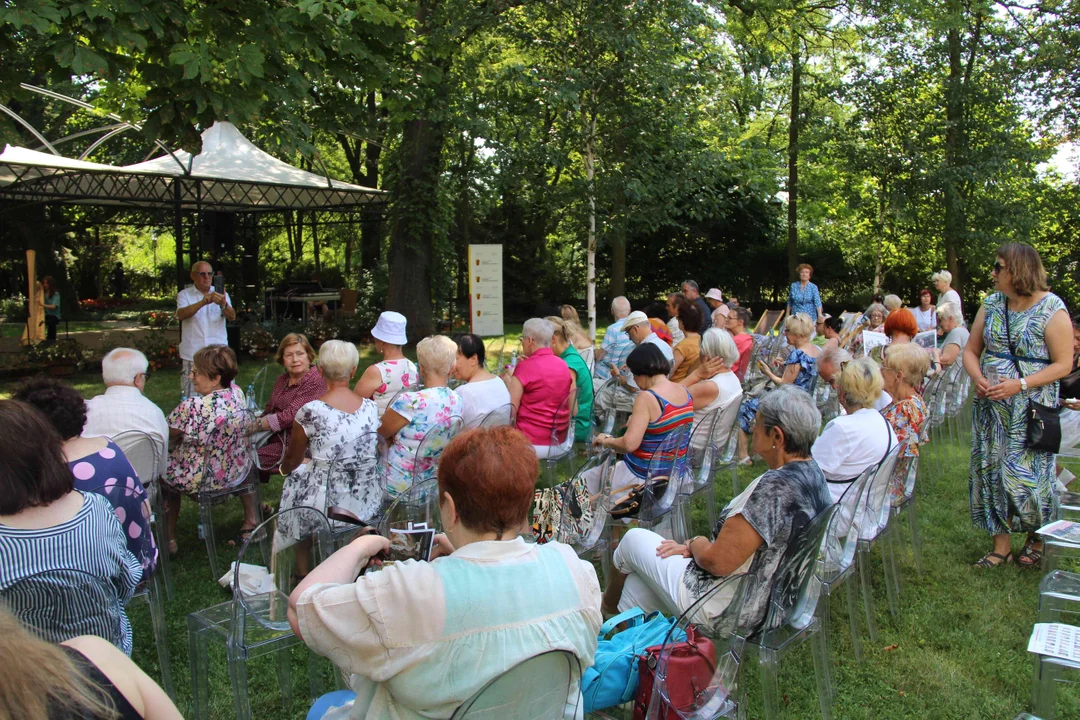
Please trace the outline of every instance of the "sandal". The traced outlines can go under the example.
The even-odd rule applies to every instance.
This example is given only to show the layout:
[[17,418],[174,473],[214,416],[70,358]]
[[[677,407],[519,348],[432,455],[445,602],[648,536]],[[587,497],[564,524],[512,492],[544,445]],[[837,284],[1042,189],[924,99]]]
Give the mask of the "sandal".
[[[1010,551],[1006,556],[993,552],[989,552],[973,565],[973,567],[983,569],[991,569],[999,567],[1014,561],[1014,556]],[[991,558],[998,559],[995,563]]]
[[1028,536],[1027,540],[1017,559],[1017,564],[1022,567],[1028,568],[1035,567],[1040,565],[1044,550],[1035,548],[1034,544],[1042,542],[1036,538]]
[[167,551],[170,557],[175,556],[178,552],[178,545],[176,540],[169,540],[167,546]]
[[227,545],[231,547],[240,546],[250,538],[257,526],[248,528],[241,527],[236,537],[227,541]]

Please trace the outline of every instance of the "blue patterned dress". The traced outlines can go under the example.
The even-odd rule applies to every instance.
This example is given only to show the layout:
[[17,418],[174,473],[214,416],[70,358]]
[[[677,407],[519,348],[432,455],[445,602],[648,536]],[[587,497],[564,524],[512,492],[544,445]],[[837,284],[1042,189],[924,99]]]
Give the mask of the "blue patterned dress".
[[818,314],[818,309],[822,304],[818,288],[813,282],[808,282],[804,289],[799,281],[792,283],[789,292],[788,315],[793,315],[801,312],[809,315],[812,321],[816,321]]
[[[787,357],[784,364],[785,368],[790,365],[796,364],[800,366],[800,370],[794,381],[794,385],[810,393],[814,380],[817,376],[816,358],[809,355],[802,350],[794,347]],[[739,424],[744,433],[751,434],[760,398],[749,398],[741,405],[739,413]]]
[[[1033,451],[1025,447],[1028,398],[1051,407],[1058,403],[1058,382],[1054,383],[1002,400],[976,399],[973,411],[973,427],[969,485],[971,516],[974,525],[992,534],[1034,531],[1056,517],[1058,502],[1054,481],[1054,453]],[[1010,311],[1009,321],[1017,359],[1026,377],[1049,365],[1049,353],[1045,340],[1045,329],[1051,317],[1066,308],[1061,299],[1050,293],[1026,311]],[[994,366],[1002,380],[1020,378],[1011,359],[1005,324],[1005,295],[995,292],[985,300],[984,353],[980,362],[982,373]]]

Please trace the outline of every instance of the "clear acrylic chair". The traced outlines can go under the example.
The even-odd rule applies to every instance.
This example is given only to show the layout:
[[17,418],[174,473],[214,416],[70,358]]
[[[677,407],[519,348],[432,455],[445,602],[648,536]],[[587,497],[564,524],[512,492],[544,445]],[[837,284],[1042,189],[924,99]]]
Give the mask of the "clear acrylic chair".
[[[669,432],[652,455],[641,495],[640,509],[637,515],[639,527],[654,528],[668,518],[676,503],[680,486],[689,473],[686,462],[686,450],[689,440],[691,427],[687,425]],[[618,495],[619,489],[612,492]]]
[[449,421],[434,425],[430,428],[418,445],[414,460],[414,473],[411,483],[415,484],[435,477],[439,460],[444,449],[462,428],[463,422],[461,416],[450,416]]
[[137,430],[129,430],[117,434],[111,438],[112,442],[122,449],[125,455],[135,470],[147,493],[152,512],[150,521],[159,550],[158,564],[155,573],[160,574],[163,579],[167,598],[172,598],[173,588],[169,554],[167,550],[168,541],[165,503],[158,470],[162,466],[165,455],[165,442],[159,437]]
[[888,547],[891,510],[890,492],[892,478],[902,445],[896,445],[876,468],[875,473],[866,487],[866,492],[856,520],[859,530],[859,539],[857,547],[857,571],[859,575],[868,630],[872,642],[877,643],[877,631],[874,617],[871,576],[869,569],[869,556],[874,544],[880,545],[890,611],[895,617],[898,613],[898,602],[896,584],[896,570],[893,556]]
[[453,713],[450,720],[552,720],[556,718],[571,720],[576,717],[582,704],[580,683],[582,670],[578,657],[568,651],[553,650],[522,661],[506,672],[491,680]]
[[502,374],[503,370],[502,363],[506,341],[505,335],[489,344],[485,350],[485,355],[486,359],[485,364],[488,371],[498,376]]
[[680,489],[677,504],[679,540],[691,538],[689,504],[693,497],[701,494],[705,494],[706,514],[710,531],[715,526],[717,513],[714,482],[717,471],[724,469],[735,469],[734,453],[727,457],[733,429],[737,420],[740,402],[738,398],[729,403],[727,407],[714,410],[703,417],[693,426],[687,449],[688,481]]
[[902,497],[893,499],[891,510],[893,517],[897,518],[902,514],[906,512],[913,556],[917,572],[921,577],[922,573],[921,547],[917,509],[917,501],[915,492],[920,460],[919,456],[905,457],[903,448],[895,469],[898,480],[902,477],[903,491]]
[[[312,460],[307,471],[311,476],[304,482],[316,484],[322,487],[321,508],[331,523],[331,537],[334,549],[340,548],[355,536],[357,525],[377,524],[382,507],[383,489],[379,466],[380,446],[384,441],[377,431],[361,434],[338,446],[330,460]],[[352,497],[347,493],[347,488],[353,486],[360,489],[360,483],[369,478],[374,484],[367,488],[368,497],[374,499],[370,515],[360,518],[356,513],[360,499]]]
[[[272,516],[260,524],[242,546],[233,570],[232,600],[189,614],[187,621],[194,715],[196,719],[208,718],[209,682],[209,642],[220,641],[225,647],[237,720],[248,720],[252,717],[247,682],[247,661],[271,653],[276,653],[278,676],[284,704],[290,702],[292,689],[290,648],[304,643],[293,634],[287,619],[288,597],[300,580],[294,574],[296,554],[310,547],[313,567],[324,560],[330,553],[329,525],[325,516],[316,508],[296,507]],[[242,563],[261,566],[263,557],[269,557],[269,575],[259,587],[251,587],[249,576],[242,573]],[[319,689],[317,655],[308,654],[311,697],[317,697]]]
[[[150,614],[151,624],[158,656],[162,687],[170,697],[175,699],[176,695],[171,669],[171,659],[168,644],[168,636],[164,605],[166,591],[162,576],[161,560],[168,555],[167,548],[157,543],[157,566],[149,576],[144,576],[131,599],[146,601]],[[99,495],[112,503],[119,493],[132,499],[132,504],[142,506],[144,516],[150,523],[152,514],[149,498],[146,492],[139,483],[129,486],[121,481],[116,483],[107,484],[91,489],[92,493]],[[139,546],[135,553],[138,558],[150,557],[155,547],[154,534],[146,533],[137,538]],[[125,541],[128,534],[125,528]],[[114,511],[119,507],[114,504]]]
[[24,624],[48,642],[57,643],[84,635],[96,635],[122,648],[124,640],[124,606],[114,585],[97,576],[78,569],[63,568],[46,570],[24,577],[0,591],[0,598],[11,612]]
[[[218,470],[230,480],[223,489],[211,489],[202,482],[195,495],[200,511],[199,533],[206,543],[211,571],[216,581],[224,573],[219,558],[212,514],[213,507],[237,496],[255,494],[256,516],[261,520],[261,508],[259,475],[252,457],[257,455],[253,452],[250,437],[246,431],[251,416],[246,411],[222,415],[222,420],[210,434],[204,447],[204,459],[202,481],[206,479],[207,473]],[[216,446],[227,443],[240,444],[243,452],[224,454],[224,463],[212,458]]]
[[[683,720],[712,720],[716,718],[737,717],[737,684],[740,660],[745,642],[738,632],[749,577],[744,573],[729,576],[720,581],[683,613],[668,632],[655,663],[655,679],[646,714],[647,718],[679,718]],[[669,686],[668,679],[672,653],[676,652],[682,656],[695,650],[705,662],[679,665],[676,687]],[[704,608],[723,595],[732,598],[721,614],[710,618],[705,616]],[[711,653],[705,644],[690,639],[704,637],[712,642]],[[692,650],[672,640],[684,636]],[[693,692],[685,692],[688,686]]]
[[[1070,673],[1071,679],[1066,680],[1065,671],[1080,671],[1080,662],[1073,661],[1049,655],[1033,652],[1032,709],[1035,716],[1044,720],[1054,720],[1056,716],[1056,706],[1057,684],[1064,682],[1076,683],[1080,681],[1076,679],[1075,674]],[[1068,625],[1075,633],[1080,634],[1080,626]]]
[[487,413],[484,417],[477,420],[469,427],[489,428],[499,426],[513,425],[515,417],[515,410],[513,404],[507,403]]
[[[833,691],[829,684],[828,657],[820,620],[817,616],[821,586],[818,571],[828,530],[838,506],[832,505],[817,515],[790,543],[776,571],[764,622],[759,630],[747,639],[747,646],[757,648],[766,719],[771,720],[778,716],[780,706],[779,665],[782,658],[804,641],[809,640],[812,646],[819,704],[823,719],[830,720]],[[745,684],[740,686],[744,701],[740,703],[740,717],[746,717]]]
[[276,363],[267,363],[257,371],[252,383],[255,393],[254,399],[257,408],[261,409],[266,407],[269,401],[270,394],[276,381],[276,377],[274,377],[272,368],[276,367]]
[[[591,556],[600,560],[604,577],[610,577],[611,548],[609,516],[612,473],[617,459],[611,449],[605,449],[588,460],[578,469],[573,478],[564,484],[564,493],[557,540],[572,547],[579,557]],[[590,476],[598,479],[596,493],[589,492],[587,505],[579,508],[573,486],[583,486],[587,489]]]
[[405,528],[410,524],[425,523],[427,527],[442,531],[441,518],[439,507],[439,493],[437,477],[412,485],[404,492],[391,499],[381,514],[377,528],[383,536],[388,537],[391,530],[397,528]]
[[558,471],[560,463],[566,464],[566,478],[574,474],[574,453],[573,446],[574,424],[574,417],[571,413],[576,401],[573,392],[569,394],[561,401],[555,415],[550,434],[550,442],[547,456],[541,460],[541,473],[549,488],[559,482]]

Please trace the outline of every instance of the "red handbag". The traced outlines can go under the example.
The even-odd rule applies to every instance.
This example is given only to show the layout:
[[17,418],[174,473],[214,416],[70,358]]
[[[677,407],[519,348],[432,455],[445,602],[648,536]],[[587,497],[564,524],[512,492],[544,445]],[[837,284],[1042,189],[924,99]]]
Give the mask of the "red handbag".
[[[681,708],[693,707],[698,696],[709,689],[716,669],[715,648],[711,640],[698,634],[694,625],[688,625],[686,629],[686,640],[674,644],[669,655],[666,684],[669,697],[675,706]],[[656,673],[661,653],[662,645],[648,647],[639,658],[639,683],[634,705],[633,720],[646,720],[653,693]],[[679,720],[679,716],[666,701],[661,700],[660,711],[655,717],[659,720]]]

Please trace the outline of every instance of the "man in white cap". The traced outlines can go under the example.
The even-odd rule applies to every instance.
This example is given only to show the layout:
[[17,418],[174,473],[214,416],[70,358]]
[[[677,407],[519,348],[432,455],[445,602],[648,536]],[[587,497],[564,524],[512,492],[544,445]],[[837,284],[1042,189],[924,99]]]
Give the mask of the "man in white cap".
[[183,396],[191,396],[195,393],[190,376],[194,354],[205,346],[218,344],[227,345],[226,321],[236,318],[228,293],[217,293],[212,290],[214,272],[210,262],[199,261],[192,266],[190,274],[193,284],[178,293],[176,317],[181,322],[181,341],[179,347],[179,356],[182,360],[181,387]]
[[[630,412],[633,405],[633,396],[639,389],[634,380],[625,367],[617,368],[611,365],[612,375],[618,377],[620,388],[608,388],[596,395],[593,402],[605,411],[614,406],[617,410]],[[627,316],[623,323],[623,330],[629,337],[635,346],[645,343],[652,343],[658,347],[670,364],[673,364],[673,349],[654,332],[648,318],[644,312],[634,311]]]
[[374,400],[378,407],[378,411],[380,418],[392,400],[402,389],[416,385],[420,379],[417,365],[403,355],[402,348],[407,342],[406,331],[406,318],[399,313],[391,311],[381,313],[376,325],[371,331],[376,350],[382,355],[383,360],[372,365],[367,368],[354,388],[354,392],[361,397]]

